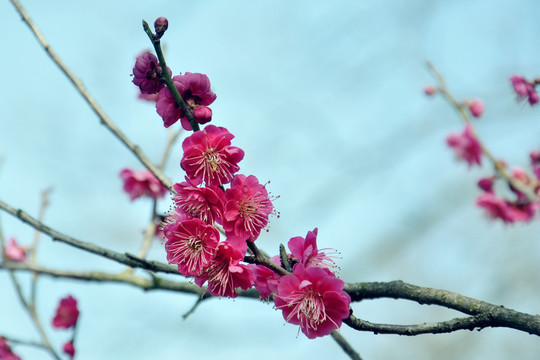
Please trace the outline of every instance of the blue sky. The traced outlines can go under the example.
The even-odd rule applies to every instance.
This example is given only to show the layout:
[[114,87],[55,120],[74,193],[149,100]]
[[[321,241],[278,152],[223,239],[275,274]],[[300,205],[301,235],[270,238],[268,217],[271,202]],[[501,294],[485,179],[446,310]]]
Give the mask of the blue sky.
[[[442,288],[530,313],[540,313],[536,294],[540,281],[538,223],[506,227],[489,221],[473,206],[478,178],[491,174],[490,165],[471,170],[455,160],[443,141],[449,132],[463,129],[457,114],[441,99],[427,99],[422,92],[423,85],[433,81],[424,64],[429,59],[441,70],[456,98],[481,97],[486,105],[485,115],[475,126],[492,151],[512,164],[526,167],[529,150],[539,147],[539,109],[516,103],[507,78],[515,73],[540,76],[540,52],[537,41],[540,6],[536,1],[351,1],[317,2],[303,1],[97,2],[27,1],[23,3],[56,52],[82,80],[107,113],[127,135],[157,163],[167,134],[152,105],[138,101],[130,76],[136,54],[151,47],[140,22],[166,15],[170,25],[164,39],[168,63],[173,72],[201,72],[208,75],[218,99],[212,106],[215,125],[227,127],[246,154],[241,164],[243,173],[256,175],[279,199],[273,204],[281,214],[257,243],[270,254],[289,239],[319,227],[319,246],[340,250],[341,277],[347,282],[402,280],[418,285]],[[7,1],[0,3],[4,36],[0,73],[2,77],[0,199],[36,215],[42,189],[54,187],[45,223],[70,235],[120,251],[136,252],[150,211],[150,201],[129,202],[117,174],[124,167],[142,168],[138,162],[103,126],[39,46]],[[279,356],[346,359],[330,338],[307,340],[270,305],[242,299],[208,301],[184,322],[180,317],[196,300],[191,296],[163,292],[147,293],[123,285],[101,285],[43,278],[40,282],[39,311],[47,324],[58,299],[69,293],[79,298],[82,313],[77,343],[78,359],[232,357],[270,359]],[[365,359],[417,358],[532,359],[540,352],[539,339],[516,331],[498,329],[410,338],[359,333],[343,327],[342,332]],[[409,323],[444,320],[457,315],[451,311],[390,300],[378,300],[353,304],[356,315],[372,322]],[[43,238],[38,261],[44,265],[61,269],[121,271],[121,266]],[[18,305],[6,272],[0,274],[0,333],[23,338],[38,339],[28,319]],[[21,243],[31,242],[32,230],[3,213],[0,217],[5,236],[16,236]],[[179,182],[184,176],[178,165],[182,150],[176,145],[165,173]],[[43,353],[17,346],[22,358],[47,358]],[[155,242],[150,257],[166,261],[162,244]],[[50,331],[53,341],[59,345],[68,335]],[[170,204],[165,200],[159,207],[165,212]]]

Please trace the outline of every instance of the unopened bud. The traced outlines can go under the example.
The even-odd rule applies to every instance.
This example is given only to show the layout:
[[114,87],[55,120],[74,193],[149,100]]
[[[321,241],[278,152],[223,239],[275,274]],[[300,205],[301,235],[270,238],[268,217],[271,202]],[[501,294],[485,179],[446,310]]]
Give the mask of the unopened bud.
[[167,29],[168,27],[168,22],[167,18],[163,17],[160,17],[155,20],[154,25],[155,31],[157,36],[160,37],[162,36]]

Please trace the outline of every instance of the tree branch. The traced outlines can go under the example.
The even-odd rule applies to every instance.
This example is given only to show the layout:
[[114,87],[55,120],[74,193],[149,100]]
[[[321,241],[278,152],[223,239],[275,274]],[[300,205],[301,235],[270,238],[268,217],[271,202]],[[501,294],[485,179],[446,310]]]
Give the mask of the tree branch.
[[490,320],[484,327],[506,327],[511,328],[540,336],[540,316],[527,314],[472,298],[449,291],[417,286],[405,283],[401,281],[392,281],[390,282],[378,282],[346,284],[344,289],[351,297],[352,301],[360,301],[366,299],[386,298],[403,299],[414,301],[420,304],[436,305],[456,310],[469,315],[479,318],[485,317]]

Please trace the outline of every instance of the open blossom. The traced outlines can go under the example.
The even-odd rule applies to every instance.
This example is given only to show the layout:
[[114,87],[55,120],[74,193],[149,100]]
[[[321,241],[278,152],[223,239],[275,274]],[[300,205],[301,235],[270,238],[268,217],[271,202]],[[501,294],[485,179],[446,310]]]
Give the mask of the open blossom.
[[344,282],[327,269],[318,267],[305,267],[302,263],[294,265],[293,274],[284,276],[280,279],[277,294],[274,298],[276,308],[282,310],[284,319],[291,324],[299,325],[302,332],[310,339],[327,335],[333,330],[340,328],[343,319],[349,317],[350,296],[343,291]]
[[[199,124],[203,124],[211,120],[211,109],[196,110],[201,106],[205,107],[213,103],[217,95],[210,90],[210,81],[205,74],[187,72],[183,75],[179,75],[172,78],[173,82],[187,106],[194,110],[195,119]],[[178,106],[172,94],[166,86],[159,93],[159,97],[156,105],[156,109],[159,115],[163,118],[165,127],[169,127],[180,119],[183,128],[187,130],[192,130],[191,124],[183,112]]]
[[0,360],[21,360],[21,358],[12,352],[12,351],[11,347],[7,343],[5,338],[1,337],[0,338]]
[[[134,84],[138,86],[142,94],[156,94],[164,87],[164,83],[161,80],[161,74],[162,70],[158,60],[155,55],[145,52],[137,57],[133,72],[134,77],[132,81]],[[168,70],[171,75],[170,68]]]
[[535,83],[527,81],[523,76],[517,75],[513,75],[510,79],[513,88],[519,100],[529,99],[528,100],[531,106],[539,102],[540,98],[535,88]]
[[177,192],[173,197],[176,207],[176,212],[183,212],[187,218],[199,218],[207,224],[212,224],[216,221],[222,223],[224,204],[224,194],[222,190],[216,186],[212,186],[199,188],[194,185],[188,180],[187,182],[178,183],[173,185],[173,189]]
[[183,275],[188,276],[196,275],[201,273],[209,267],[216,253],[218,244],[220,237],[218,230],[198,219],[184,220],[173,226],[167,227],[165,231],[165,236],[168,240],[165,245],[165,249],[167,253],[167,259],[170,263],[177,264],[179,270]]
[[474,99],[474,100],[467,102],[467,107],[468,105],[469,110],[474,117],[478,118],[482,116],[484,112],[485,108],[484,102],[480,99]]
[[294,237],[289,240],[288,247],[291,251],[292,260],[297,263],[302,263],[305,267],[312,266],[321,267],[330,269],[336,267],[334,261],[324,252],[318,250],[316,241],[318,230],[316,227],[313,231],[308,231],[305,239],[301,237]]
[[244,257],[242,252],[228,242],[228,241],[218,243],[217,252],[209,267],[203,272],[195,276],[195,283],[202,287],[205,282],[208,281],[208,291],[214,296],[218,296],[237,297],[235,289],[239,287],[246,290],[252,287],[252,275],[248,266],[240,263]]
[[77,300],[70,295],[62,299],[61,299],[56,311],[56,314],[52,321],[53,327],[58,328],[68,328],[75,327],[78,319],[79,313],[77,306]]
[[226,190],[225,195],[226,200],[223,226],[227,235],[234,235],[247,240],[254,241],[258,238],[262,229],[268,224],[268,219],[273,210],[273,206],[269,198],[266,188],[260,184],[255,176],[251,175],[247,177],[238,173],[234,178],[229,189]]
[[25,247],[19,246],[15,238],[10,238],[7,245],[5,249],[5,254],[8,259],[12,261],[21,262],[27,261],[26,260],[26,251]]
[[208,125],[203,130],[195,132],[184,140],[182,146],[184,153],[180,165],[185,170],[188,177],[196,186],[204,182],[209,186],[217,186],[231,182],[235,173],[241,168],[237,164],[244,158],[244,151],[237,147],[231,146],[231,140],[235,137],[228,130],[222,127],[217,127],[213,125]]
[[515,202],[511,202],[498,197],[494,193],[486,192],[478,197],[476,200],[476,205],[484,209],[488,216],[493,219],[499,219],[506,223],[523,222],[528,222],[534,217],[537,206],[533,203],[528,202],[524,203]]
[[134,200],[142,196],[147,196],[156,199],[164,196],[167,190],[155,176],[148,170],[137,171],[127,168],[121,171],[119,175],[124,182],[123,188],[129,195],[131,200]]
[[63,346],[63,352],[70,356],[70,357],[72,360],[75,354],[75,350],[74,346],[73,341],[68,341],[70,342],[66,342]]
[[464,160],[468,162],[469,166],[476,164],[481,165],[481,161],[482,149],[480,144],[474,134],[472,126],[469,123],[462,134],[457,134],[453,133],[448,136],[446,140],[447,144],[453,149],[457,158]]

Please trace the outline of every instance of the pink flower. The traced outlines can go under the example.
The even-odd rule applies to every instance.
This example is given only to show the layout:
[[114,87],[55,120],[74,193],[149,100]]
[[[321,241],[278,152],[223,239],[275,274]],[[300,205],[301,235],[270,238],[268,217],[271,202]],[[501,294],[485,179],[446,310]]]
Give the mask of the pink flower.
[[453,149],[457,158],[467,161],[469,165],[469,167],[475,164],[481,165],[481,161],[482,149],[480,144],[474,134],[472,126],[469,123],[462,134],[457,134],[453,133],[448,136],[446,140],[448,145]]
[[291,251],[292,259],[294,263],[301,263],[306,267],[313,266],[331,269],[336,267],[336,265],[332,259],[325,253],[318,250],[316,241],[318,230],[316,227],[313,231],[308,231],[305,239],[301,237],[294,237],[289,240],[288,247]]
[[302,332],[310,339],[327,335],[333,330],[340,328],[343,319],[349,317],[349,308],[351,300],[348,294],[343,291],[344,283],[327,269],[316,267],[306,267],[299,263],[294,266],[292,274],[284,276],[280,279],[277,294],[274,298],[276,308],[282,310],[284,319],[291,324],[299,325]]
[[119,175],[124,182],[123,188],[129,195],[132,201],[142,196],[147,196],[156,199],[164,196],[167,190],[155,176],[149,170],[144,170],[137,172],[131,169],[127,168],[121,171]]
[[437,93],[438,89],[432,85],[426,85],[424,88],[424,93],[429,96],[431,96]]
[[531,167],[532,165],[533,172],[537,179],[540,180],[540,152],[534,150],[530,152]]
[[[155,55],[154,55],[147,52],[140,55],[136,58],[136,62],[133,71],[134,79],[131,81],[140,88],[141,93],[146,94],[156,94],[164,87],[164,83],[161,80],[161,76],[162,70],[158,60]],[[170,74],[171,74],[170,68],[168,69]]]
[[154,23],[154,28],[157,36],[160,37],[162,36],[167,29],[168,27],[168,22],[167,18],[163,17],[160,17],[156,19]]
[[21,262],[22,262],[26,261],[27,257],[26,256],[27,249],[24,247],[18,245],[16,239],[12,237],[12,238],[9,239],[8,244],[5,249],[5,254],[8,259],[12,261]]
[[140,100],[144,100],[149,102],[153,102],[153,103],[157,102],[158,98],[158,94],[144,94],[139,91],[138,97]]
[[166,227],[165,236],[168,240],[165,245],[165,249],[167,253],[167,259],[170,263],[177,264],[179,270],[183,275],[188,276],[196,275],[201,273],[209,267],[216,253],[218,244],[220,237],[218,230],[198,219],[182,221],[173,227]]
[[513,75],[510,79],[514,90],[519,100],[523,100],[527,98],[531,106],[539,102],[539,96],[535,88],[536,82],[529,82],[523,77],[519,75]]
[[0,360],[21,360],[21,358],[12,352],[12,351],[11,347],[7,343],[5,338],[1,337],[0,338]]
[[231,245],[227,240],[218,244],[217,252],[215,257],[211,262],[211,264],[203,273],[196,275],[194,279],[196,284],[201,286],[208,280],[208,291],[214,296],[218,296],[237,297],[235,289],[239,287],[246,290],[252,287],[252,275],[248,266],[239,262],[243,260],[243,255],[238,249]]
[[501,219],[504,223],[525,222],[530,221],[534,216],[536,211],[537,205],[529,202],[525,203],[521,203],[517,202],[515,203],[502,199],[491,193],[484,193],[477,198],[476,205],[484,209],[488,216],[493,219]]
[[[207,76],[203,74],[186,72],[185,75],[173,76],[173,82],[187,106],[194,110],[198,106],[207,106],[213,103],[217,95],[210,90],[210,82]],[[180,119],[183,128],[187,130],[192,130],[191,124],[181,109],[177,106],[176,101],[169,89],[165,87],[159,93],[159,97],[156,106],[158,114],[163,118],[165,127],[169,127]],[[206,111],[194,113],[197,122],[201,124],[210,121],[211,115]]]
[[68,341],[70,342],[66,342],[63,346],[63,352],[70,356],[70,357],[72,360],[75,354],[75,350],[74,346],[73,341]]
[[56,313],[56,314],[52,321],[53,327],[58,328],[68,328],[75,327],[78,319],[79,313],[77,306],[77,300],[70,295],[60,300]]
[[177,193],[173,196],[173,201],[175,202],[177,212],[183,212],[187,218],[196,218],[200,219],[206,223],[211,225],[215,221],[222,222],[224,207],[224,193],[218,186],[210,186],[206,188],[199,188],[195,186],[189,180],[186,182],[178,183],[172,186]]
[[182,146],[184,154],[180,164],[182,168],[186,171],[188,177],[196,186],[204,182],[209,186],[217,186],[231,182],[234,175],[240,168],[237,164],[244,158],[244,151],[237,147],[230,146],[231,140],[235,137],[223,127],[217,127],[213,125],[208,125],[201,131],[195,132],[184,140]]
[[467,103],[469,110],[474,117],[478,118],[482,116],[484,112],[485,108],[484,103],[481,99],[475,99]]
[[264,299],[268,298],[272,293],[277,293],[277,287],[279,283],[280,276],[270,269],[263,265],[247,264],[253,276],[252,280],[252,284],[259,292],[260,297]]
[[226,190],[225,195],[226,200],[223,226],[227,236],[234,235],[246,240],[255,241],[259,236],[261,231],[268,223],[268,219],[273,210],[273,206],[269,198],[266,188],[260,184],[255,176],[251,175],[247,177],[238,173],[234,178],[229,189]]

